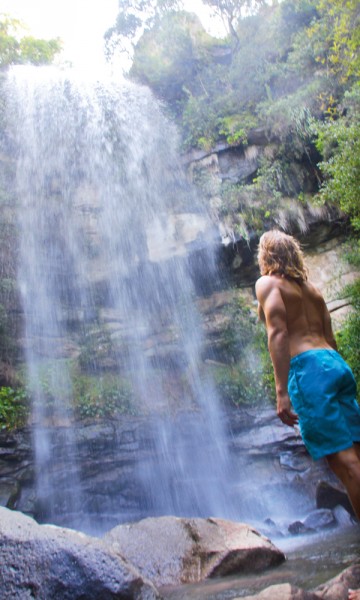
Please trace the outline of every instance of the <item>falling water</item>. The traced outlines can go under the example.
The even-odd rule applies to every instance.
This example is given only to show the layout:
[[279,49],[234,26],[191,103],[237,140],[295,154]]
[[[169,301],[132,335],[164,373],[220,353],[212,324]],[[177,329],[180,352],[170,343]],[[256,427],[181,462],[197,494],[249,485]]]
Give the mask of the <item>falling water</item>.
[[[74,420],[72,399],[76,382],[69,357],[77,359],[74,339],[91,340],[95,331],[102,331],[105,346],[111,341],[111,369],[116,371],[119,381],[126,377],[141,413],[150,415],[155,442],[151,460],[139,465],[136,476],[141,484],[143,514],[236,517],[236,512],[227,494],[231,475],[218,399],[212,382],[202,367],[201,354],[203,343],[200,318],[194,302],[195,290],[188,250],[207,246],[206,237],[211,227],[179,165],[176,130],[165,118],[149,91],[124,81],[99,80],[90,81],[75,75],[46,68],[21,68],[9,72],[6,86],[7,122],[7,143],[16,159],[16,195],[19,205],[20,251],[18,276],[26,321],[25,330],[28,378],[34,405],[34,435],[39,513],[57,523],[60,515],[86,514],[87,501],[83,494],[82,469],[73,425]],[[178,377],[182,382],[181,405],[176,406],[169,399],[169,381]],[[172,340],[165,341],[163,354],[151,355],[151,339],[159,335],[164,330]],[[105,368],[95,354],[87,364],[92,363],[92,371],[101,381]],[[190,216],[200,234],[188,239],[183,215]],[[209,251],[203,266],[210,277],[214,275],[211,255]],[[54,450],[53,427],[62,438]],[[110,320],[118,326],[112,331]],[[72,524],[70,515],[65,522]]]

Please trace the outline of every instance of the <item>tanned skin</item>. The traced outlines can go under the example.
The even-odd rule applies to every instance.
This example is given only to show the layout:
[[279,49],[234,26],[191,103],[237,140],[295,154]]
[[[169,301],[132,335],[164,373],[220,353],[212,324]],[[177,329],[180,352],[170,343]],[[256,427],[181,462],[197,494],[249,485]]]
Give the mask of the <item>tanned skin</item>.
[[305,351],[320,348],[336,349],[336,344],[332,330],[330,317],[324,299],[318,290],[308,282],[297,283],[295,280],[278,275],[268,275],[260,278],[256,284],[256,293],[259,303],[258,311],[260,319],[264,321],[267,329],[269,350],[273,364],[275,379],[278,417],[286,424],[291,425],[297,424],[297,417],[292,411],[287,389],[289,368],[291,358]]
[[[256,294],[259,304],[258,312],[260,318],[265,324],[267,330],[269,350],[273,364],[276,390],[277,413],[282,422],[293,427],[298,421],[298,417],[293,411],[287,389],[290,364],[291,358],[305,351],[324,348],[331,349],[337,349],[331,325],[331,319],[324,300],[320,292],[309,281],[300,281],[277,274],[261,276],[256,285]],[[347,491],[357,517],[360,519],[360,443],[354,443],[352,447],[327,456],[326,458],[330,467],[343,483]],[[349,596],[356,600],[360,600],[360,596]]]

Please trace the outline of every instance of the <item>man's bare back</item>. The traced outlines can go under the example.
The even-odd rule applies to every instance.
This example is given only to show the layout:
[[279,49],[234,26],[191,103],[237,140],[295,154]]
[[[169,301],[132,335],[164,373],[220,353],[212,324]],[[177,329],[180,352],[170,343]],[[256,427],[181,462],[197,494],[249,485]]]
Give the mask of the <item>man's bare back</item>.
[[[309,281],[299,282],[291,278],[273,274],[261,277],[256,284],[256,292],[258,296],[272,313],[283,310],[287,328],[289,351],[291,357],[308,350],[319,348],[329,348],[336,349],[336,343],[332,331],[330,317],[324,300],[320,292]],[[263,308],[259,303],[259,317],[264,321],[266,320]]]

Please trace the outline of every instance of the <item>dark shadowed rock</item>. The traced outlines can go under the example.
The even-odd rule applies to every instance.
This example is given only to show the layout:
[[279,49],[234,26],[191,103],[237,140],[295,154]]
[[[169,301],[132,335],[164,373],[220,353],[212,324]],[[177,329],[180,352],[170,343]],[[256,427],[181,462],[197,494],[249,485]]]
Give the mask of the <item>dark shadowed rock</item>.
[[308,515],[304,521],[305,527],[317,530],[328,527],[334,526],[336,525],[336,521],[335,517],[333,513],[330,509],[319,509],[314,511],[313,511]]
[[300,535],[308,533],[313,533],[314,529],[305,526],[303,522],[299,521],[295,521],[288,526],[288,530],[290,534],[295,535]]
[[332,509],[339,505],[344,507],[350,514],[354,515],[354,512],[348,497],[346,493],[338,487],[329,483],[325,481],[321,481],[318,485],[316,491],[316,502],[317,508],[323,508]]
[[210,577],[226,576],[231,574],[257,572],[279,564],[285,560],[283,553],[272,544],[269,540],[247,525],[218,519],[188,519],[168,516],[157,518],[148,518],[137,523],[117,526],[102,538],[113,550],[118,552],[138,568],[142,575],[157,585],[177,584],[191,582],[197,582]]
[[0,587],[2,600],[23,600],[34,598],[41,600],[116,600],[154,600],[160,598],[152,584],[143,580],[138,571],[109,549],[99,540],[71,530],[47,525],[39,525],[29,517],[0,507]]
[[[280,584],[271,586],[265,589],[258,594],[244,597],[241,598],[241,600],[318,600],[321,598],[313,592],[306,591],[302,589],[292,585],[288,583],[283,583],[285,584]],[[235,600],[240,600],[240,598],[236,598]]]
[[296,521],[292,523],[288,526],[288,530],[292,535],[296,535],[314,532],[314,531],[330,527],[335,527],[337,523],[334,513],[328,509],[319,509],[312,511],[303,521]]

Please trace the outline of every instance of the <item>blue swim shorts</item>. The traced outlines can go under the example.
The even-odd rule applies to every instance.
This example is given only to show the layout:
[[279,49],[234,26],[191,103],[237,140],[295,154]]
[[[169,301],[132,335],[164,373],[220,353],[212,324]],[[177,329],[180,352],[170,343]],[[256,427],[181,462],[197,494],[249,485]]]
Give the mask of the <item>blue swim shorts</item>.
[[328,455],[351,447],[354,442],[360,442],[360,408],[356,400],[356,384],[352,371],[336,350],[320,349],[314,349],[302,353],[291,359],[288,383],[288,391],[293,407],[299,418],[300,431],[305,445],[312,458],[316,460]]

